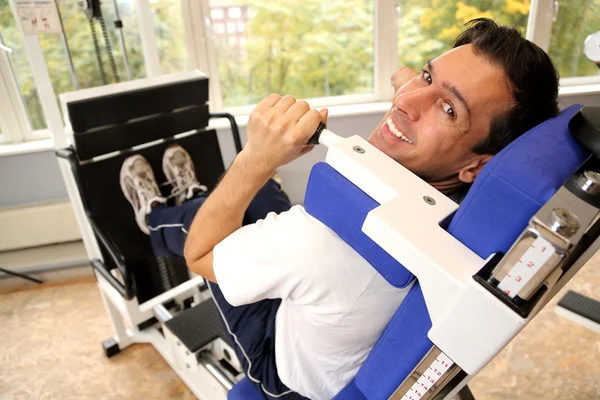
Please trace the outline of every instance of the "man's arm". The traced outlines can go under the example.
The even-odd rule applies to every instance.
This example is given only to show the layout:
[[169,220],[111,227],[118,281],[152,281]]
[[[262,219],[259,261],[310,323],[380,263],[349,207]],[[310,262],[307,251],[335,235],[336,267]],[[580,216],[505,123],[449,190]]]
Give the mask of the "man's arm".
[[311,109],[305,101],[297,101],[291,96],[282,97],[278,95],[272,95],[260,102],[252,113],[246,130],[248,139],[247,145],[236,158],[220,183],[200,208],[190,228],[184,250],[185,258],[189,268],[196,273],[211,281],[216,282],[213,266],[213,248],[229,235],[241,227],[245,211],[260,188],[266,183],[277,167],[288,163],[311,150],[313,146],[305,145],[315,131],[321,121],[325,122],[327,111],[318,112]]

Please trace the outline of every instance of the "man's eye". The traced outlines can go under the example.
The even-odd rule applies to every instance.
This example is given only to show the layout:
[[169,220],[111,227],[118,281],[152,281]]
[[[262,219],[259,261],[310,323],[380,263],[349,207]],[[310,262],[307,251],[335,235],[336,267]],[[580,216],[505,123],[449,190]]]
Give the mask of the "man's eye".
[[443,107],[445,112],[452,118],[456,117],[455,116],[455,113],[453,108],[452,107],[449,103],[444,103]]
[[432,83],[432,79],[430,74],[427,71],[423,70],[422,73],[423,77],[428,84],[430,84]]

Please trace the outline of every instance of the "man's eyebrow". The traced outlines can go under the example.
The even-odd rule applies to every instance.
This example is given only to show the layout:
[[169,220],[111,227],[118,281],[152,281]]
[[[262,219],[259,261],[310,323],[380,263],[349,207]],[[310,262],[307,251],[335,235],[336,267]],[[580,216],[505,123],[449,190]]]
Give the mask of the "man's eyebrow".
[[[444,89],[448,90],[464,107],[471,118],[471,111],[469,106],[467,102],[461,92],[454,86],[450,84],[446,81],[443,81],[441,85]],[[427,60],[426,65],[430,75],[434,74],[433,70],[434,70],[431,60]]]

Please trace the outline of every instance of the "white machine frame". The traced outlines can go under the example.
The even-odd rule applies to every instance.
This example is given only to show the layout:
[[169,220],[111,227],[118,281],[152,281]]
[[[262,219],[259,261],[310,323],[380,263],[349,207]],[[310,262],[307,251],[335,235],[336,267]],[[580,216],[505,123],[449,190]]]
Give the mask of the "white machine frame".
[[[194,304],[211,299],[208,291],[199,291],[206,283],[202,277],[196,276],[174,288],[141,304],[136,299],[126,300],[109,282],[106,278],[94,270],[102,298],[114,330],[114,339],[121,351],[134,343],[151,343],[197,398],[216,400],[226,399],[228,391],[236,380],[243,378],[243,373],[235,376],[226,376],[212,366],[198,360],[197,355],[185,348],[162,322],[160,313],[164,304],[173,300],[180,302],[190,298],[194,298]],[[66,103],[109,94],[121,89],[134,90],[155,85],[180,82],[205,75],[198,71],[173,74],[87,89],[59,95],[65,121],[69,121]],[[59,165],[81,232],[83,241],[89,260],[98,259],[104,261],[98,242],[85,212],[75,179],[68,160],[59,158]],[[223,350],[234,356],[235,352],[223,340],[219,339],[204,350],[211,353],[216,360],[222,358]],[[73,132],[68,124],[65,129],[56,133],[57,150],[71,144]],[[140,331],[139,326],[155,316],[159,322]],[[119,272],[115,269],[110,271],[116,279],[120,279]],[[238,360],[232,360],[233,366],[241,370]]]
[[[445,372],[457,366],[468,375],[445,398],[453,396],[509,342],[596,251],[600,242],[596,242],[561,279],[549,275],[544,281],[550,288],[536,308],[526,317],[521,317],[471,278],[489,261],[482,259],[444,230],[440,225],[457,210],[458,205],[358,136],[343,139],[324,129],[319,142],[329,147],[325,161],[381,205],[369,213],[363,225],[363,231],[419,279],[433,325],[428,335],[436,348],[423,360]],[[210,361],[205,362],[182,345],[163,323],[171,317],[162,305],[173,300],[180,302],[193,297],[195,305],[210,298],[209,292],[198,290],[206,284],[201,277],[196,277],[142,304],[135,299],[125,300],[105,277],[95,271],[102,298],[115,332],[114,340],[121,351],[133,343],[151,343],[197,397],[211,400],[226,399],[228,390],[244,375],[225,375],[216,371]],[[73,173],[67,160],[58,160],[81,231],[89,259],[103,259],[100,248],[84,210]],[[544,227],[544,221],[534,219],[530,228],[520,240],[541,238],[566,251],[572,243],[565,237]],[[190,72],[124,83],[128,90],[183,80],[196,76],[200,72]],[[64,113],[68,102],[111,93],[117,84],[60,95]],[[597,210],[582,202],[574,204],[571,198],[571,205],[584,213],[587,223],[597,217]],[[224,341],[218,340],[205,350],[217,359],[222,356],[223,348],[234,354]],[[418,382],[406,381],[392,398],[412,399],[407,391]],[[70,142],[70,129],[57,132],[56,144],[62,147]],[[157,323],[142,330],[138,327],[154,317]],[[546,211],[544,207],[536,216],[540,218]],[[112,270],[113,276],[119,280],[118,271]]]

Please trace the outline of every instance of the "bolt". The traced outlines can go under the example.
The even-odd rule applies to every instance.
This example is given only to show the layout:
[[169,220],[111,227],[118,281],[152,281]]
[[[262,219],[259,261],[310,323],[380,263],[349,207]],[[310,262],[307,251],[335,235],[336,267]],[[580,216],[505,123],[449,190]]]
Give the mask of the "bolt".
[[432,206],[436,204],[436,200],[429,196],[423,196],[423,199],[427,204],[432,205]]
[[567,210],[561,208],[557,208],[552,211],[551,216],[551,222],[550,229],[566,237],[569,237],[576,232],[580,224],[577,218],[574,214]]

